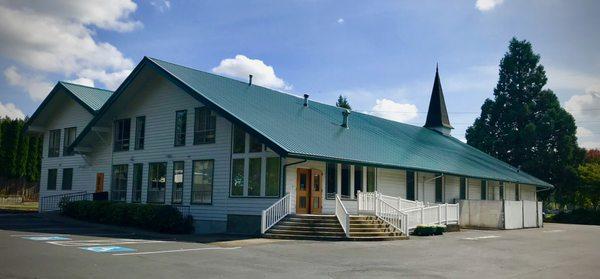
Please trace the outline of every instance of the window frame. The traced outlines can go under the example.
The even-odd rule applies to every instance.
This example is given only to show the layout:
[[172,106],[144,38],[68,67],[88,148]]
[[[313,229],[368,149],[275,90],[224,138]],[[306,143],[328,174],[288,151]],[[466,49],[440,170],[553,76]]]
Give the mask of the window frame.
[[[174,142],[174,147],[185,146],[186,144],[187,122],[187,109],[183,110],[177,110],[175,113],[175,121]],[[182,113],[182,126],[177,125],[181,122],[178,122],[179,116],[180,118],[180,113]],[[178,139],[182,140],[180,143]]]
[[[128,181],[129,169],[129,165],[127,164],[115,164],[117,165],[112,165],[111,175],[110,196],[110,201],[121,202],[126,202],[127,200],[127,189]],[[125,177],[124,181],[124,185],[117,185],[117,180],[116,182],[117,177],[115,171],[119,168],[124,168]],[[123,193],[123,200],[115,200],[114,197],[115,197],[115,193],[119,193],[119,198]],[[121,186],[125,188],[123,189],[116,189],[116,186]]]
[[[69,128],[64,128],[63,143],[63,156],[72,156],[76,154],[72,151],[68,152],[68,148],[73,142],[77,136],[77,127],[67,127]],[[72,138],[68,135],[70,131],[74,131],[73,134],[74,134]]]
[[48,143],[48,157],[60,157],[60,147],[61,133],[61,129],[52,129],[54,130],[49,130]]
[[486,180],[481,180],[481,191],[480,196],[481,200],[488,200],[487,196],[488,194],[488,184]]
[[[185,161],[173,161],[172,166],[172,186],[171,184],[172,189],[171,202],[173,204],[182,204],[183,202],[183,195],[185,179]],[[177,174],[176,172],[177,170],[181,170],[181,173],[182,179],[180,183],[181,187],[180,191],[176,191],[176,185],[175,178]],[[180,192],[180,197],[178,201],[175,201],[175,195],[176,192]],[[181,169],[177,169],[176,170],[176,165],[179,165],[177,164],[181,164]]]
[[[167,166],[168,168],[167,162],[151,162],[149,163],[148,164],[148,176],[146,196],[146,203],[155,204],[165,204],[166,200],[166,196],[167,180]],[[150,198],[150,192],[156,192],[160,193],[161,191],[160,190],[156,191],[151,191],[152,179],[151,180],[152,168],[154,166],[158,167],[160,166],[164,166],[164,180],[165,178],[164,186],[162,192],[163,192],[162,197],[163,197],[162,201],[150,201],[149,196]],[[160,185],[160,182],[157,182],[157,185]],[[160,187],[157,188],[160,189]],[[158,168],[157,171],[159,170]]]
[[435,202],[438,203],[443,203],[445,202],[444,197],[444,175],[442,174],[435,174],[435,184]]
[[[134,150],[143,150],[145,146],[145,142],[146,118],[145,116],[138,116],[136,117],[135,130],[135,135]],[[140,124],[141,121],[141,126]]]
[[[46,190],[51,191],[56,191],[57,189],[57,179],[58,173],[56,168],[52,168],[54,169],[48,169],[47,172],[47,185]],[[51,182],[51,173],[53,173],[53,182],[54,183],[49,183]],[[50,186],[52,184],[53,186],[51,189]]]
[[[193,160],[192,163],[192,174],[191,185],[190,204],[197,205],[211,205],[213,204],[214,192],[214,182],[215,176],[214,178],[215,166],[215,160],[213,159],[203,159],[199,160]],[[211,175],[210,196],[210,202],[206,203],[207,202],[199,202],[195,201],[194,196],[194,188],[195,176],[194,172],[195,168],[195,164],[198,162],[210,162],[211,166],[212,166]],[[200,192],[202,191],[197,191]]]
[[[193,145],[212,144],[216,143],[216,113],[209,108],[205,106],[196,108],[195,107],[194,124],[194,132]],[[206,133],[202,139],[199,134]],[[201,119],[202,116],[206,116],[206,119]],[[211,135],[212,133],[212,137],[207,137],[207,135]],[[203,127],[199,126],[203,125]]]
[[459,180],[459,200],[466,200],[467,194],[467,178],[465,177],[460,177]]
[[[244,130],[236,124],[232,125],[230,153],[231,154],[230,167],[229,196],[231,198],[276,198],[281,197],[282,193],[281,188],[282,179],[281,174],[282,170],[281,163],[282,161],[281,156],[274,152],[265,145],[261,143],[261,152],[250,152],[250,134],[244,131],[244,153],[234,153],[235,144],[234,142],[236,129]],[[279,171],[277,193],[276,195],[267,195],[267,161],[271,158],[279,158]],[[250,161],[260,159],[260,181],[258,191],[259,195],[253,195],[249,192],[250,174]],[[234,179],[237,178],[235,170],[240,171],[237,167],[242,167],[239,162],[243,162],[242,177],[242,190],[240,195],[234,194]],[[237,187],[235,191],[239,191]]]
[[[141,203],[142,201],[143,182],[144,172],[144,164],[142,163],[135,163],[133,164],[132,183],[132,189],[131,202],[134,203]],[[139,182],[139,190],[136,190],[136,182]],[[139,179],[136,175],[136,170],[139,170]]]
[[[118,119],[113,122],[113,152],[125,152],[130,150],[131,146],[131,118],[124,118],[122,119]],[[125,122],[129,124],[127,129],[125,129]],[[127,133],[127,137],[125,140],[125,131]],[[119,123],[123,123],[121,127]],[[125,144],[128,147],[124,148]],[[118,137],[121,136],[122,138]]]
[[[73,168],[63,168],[62,171],[62,173],[61,190],[72,190],[73,182]],[[66,171],[70,172],[69,177],[68,184],[67,186],[65,182],[68,181],[65,179],[66,175]]]

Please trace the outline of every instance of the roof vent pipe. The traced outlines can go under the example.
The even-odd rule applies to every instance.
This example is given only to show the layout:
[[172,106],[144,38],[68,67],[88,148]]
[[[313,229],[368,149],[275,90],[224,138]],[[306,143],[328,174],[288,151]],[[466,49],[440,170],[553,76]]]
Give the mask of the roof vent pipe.
[[248,85],[251,86],[252,84],[253,75],[251,74],[249,74],[249,81]]
[[304,101],[303,105],[304,107],[308,107],[308,101],[309,95],[307,94],[302,95],[304,96]]
[[348,127],[349,129],[348,122],[348,118],[350,114],[350,110],[346,109],[345,108],[342,112],[343,116],[343,122],[341,126],[347,129]]

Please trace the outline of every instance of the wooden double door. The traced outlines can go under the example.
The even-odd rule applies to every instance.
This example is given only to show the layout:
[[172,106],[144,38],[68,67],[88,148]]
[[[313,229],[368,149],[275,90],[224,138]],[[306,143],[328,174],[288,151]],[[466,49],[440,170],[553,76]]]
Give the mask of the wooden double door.
[[318,214],[322,213],[323,191],[323,175],[320,170],[299,168],[297,171],[296,200],[296,214]]

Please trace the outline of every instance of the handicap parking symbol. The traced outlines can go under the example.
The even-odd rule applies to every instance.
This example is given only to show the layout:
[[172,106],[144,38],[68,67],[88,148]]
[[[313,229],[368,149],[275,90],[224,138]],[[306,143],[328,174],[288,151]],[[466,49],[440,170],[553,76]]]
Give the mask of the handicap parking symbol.
[[95,246],[93,247],[81,247],[80,249],[86,250],[98,253],[102,253],[121,252],[134,252],[137,250],[130,248],[118,246]]
[[32,237],[24,237],[22,238],[36,241],[54,241],[67,240],[71,240],[70,238],[59,236],[36,236]]

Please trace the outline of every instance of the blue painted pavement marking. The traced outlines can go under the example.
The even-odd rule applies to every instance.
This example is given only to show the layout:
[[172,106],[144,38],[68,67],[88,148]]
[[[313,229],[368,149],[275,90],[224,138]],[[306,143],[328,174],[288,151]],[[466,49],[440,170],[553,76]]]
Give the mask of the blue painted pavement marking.
[[67,240],[71,240],[70,238],[59,236],[35,236],[31,237],[24,237],[22,238],[36,241],[54,241]]
[[130,248],[118,246],[96,246],[94,247],[80,247],[80,249],[86,250],[98,253],[102,253],[121,252],[134,252],[137,250]]

